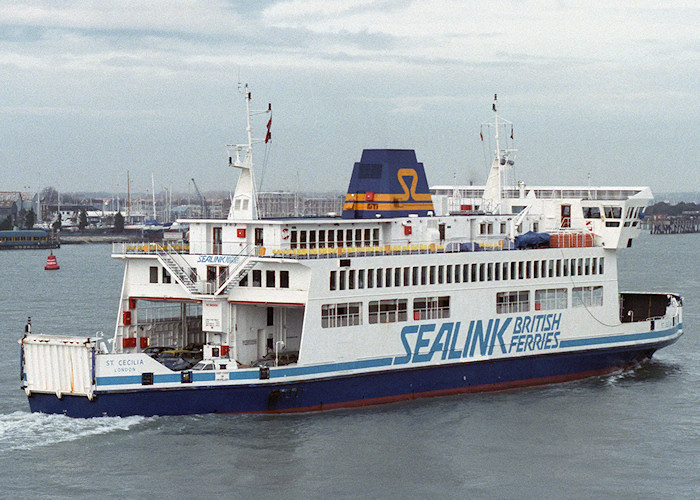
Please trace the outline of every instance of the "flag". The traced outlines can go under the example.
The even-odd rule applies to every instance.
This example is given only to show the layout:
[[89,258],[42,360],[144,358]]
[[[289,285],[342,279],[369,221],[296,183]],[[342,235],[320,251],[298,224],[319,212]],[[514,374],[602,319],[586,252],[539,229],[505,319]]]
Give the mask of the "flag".
[[265,143],[268,143],[271,139],[271,130],[270,132],[271,124],[271,116],[267,124],[267,131],[265,139]]
[[483,133],[484,132],[480,131],[480,138],[483,143],[484,138],[483,137]]
[[511,129],[510,138],[513,139],[513,128],[511,125]]

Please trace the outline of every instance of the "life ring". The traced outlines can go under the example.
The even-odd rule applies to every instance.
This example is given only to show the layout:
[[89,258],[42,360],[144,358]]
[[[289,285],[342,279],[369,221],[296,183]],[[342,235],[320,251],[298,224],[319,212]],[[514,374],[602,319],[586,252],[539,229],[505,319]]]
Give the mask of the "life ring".
[[289,229],[287,228],[283,228],[282,231],[282,239],[285,240],[289,239]]

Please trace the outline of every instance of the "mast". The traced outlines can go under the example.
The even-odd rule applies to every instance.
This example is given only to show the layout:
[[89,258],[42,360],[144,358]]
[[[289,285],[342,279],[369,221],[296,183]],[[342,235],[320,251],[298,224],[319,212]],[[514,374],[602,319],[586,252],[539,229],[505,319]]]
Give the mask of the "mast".
[[[266,110],[256,111],[250,111],[251,94],[246,83],[242,90],[239,83],[239,91],[244,93],[246,104],[246,122],[247,144],[227,145],[229,153],[229,166],[240,169],[240,173],[234,193],[228,219],[257,220],[257,196],[253,171],[253,144],[266,143],[270,140],[271,111],[271,103]],[[267,133],[265,139],[253,139],[251,119],[253,115],[270,113],[270,119],[267,125]],[[241,161],[241,151],[245,155]]]
[[495,142],[495,148],[491,168],[484,191],[483,198],[483,207],[485,211],[490,213],[501,214],[503,210],[503,196],[505,171],[514,165],[514,161],[511,154],[517,151],[511,148],[501,148],[501,141],[500,128],[510,125],[511,129],[510,139],[513,140],[513,132],[512,123],[499,117],[497,109],[497,94],[494,94],[492,109],[494,113],[494,121],[483,124],[490,128],[495,128],[494,136]]
[[155,194],[154,179],[154,174],[152,172],[152,195],[153,215],[154,221],[157,221],[156,208]]

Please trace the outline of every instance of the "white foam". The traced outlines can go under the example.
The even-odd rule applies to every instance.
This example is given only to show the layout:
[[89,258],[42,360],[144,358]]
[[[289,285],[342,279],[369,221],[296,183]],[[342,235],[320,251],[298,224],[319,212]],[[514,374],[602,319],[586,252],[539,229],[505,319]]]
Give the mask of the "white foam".
[[80,419],[72,418],[61,415],[50,415],[39,413],[18,412],[0,415],[0,453],[10,450],[25,450],[57,443],[76,440],[88,436],[126,430],[146,420],[146,417],[135,416],[129,417],[102,417],[86,419]]

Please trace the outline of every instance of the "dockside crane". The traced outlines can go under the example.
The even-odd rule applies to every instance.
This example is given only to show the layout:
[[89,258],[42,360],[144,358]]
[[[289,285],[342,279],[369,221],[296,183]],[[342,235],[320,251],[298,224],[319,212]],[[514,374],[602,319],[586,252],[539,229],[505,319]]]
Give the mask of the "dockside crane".
[[208,218],[208,209],[205,197],[201,194],[200,190],[199,190],[194,178],[191,178],[194,188],[201,201],[202,212],[204,218]]

